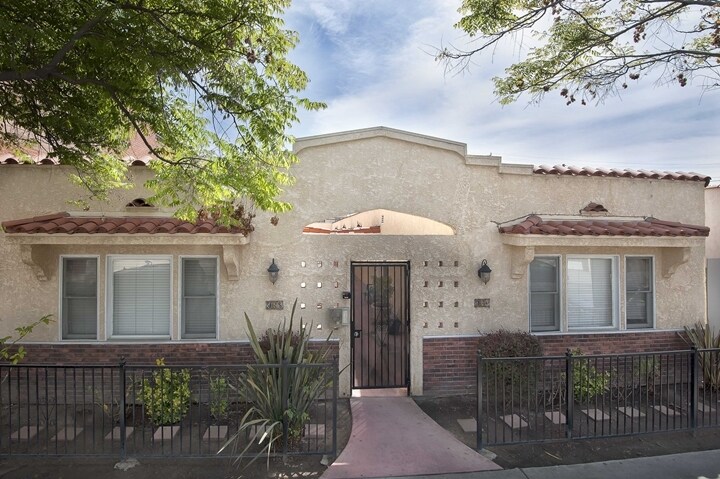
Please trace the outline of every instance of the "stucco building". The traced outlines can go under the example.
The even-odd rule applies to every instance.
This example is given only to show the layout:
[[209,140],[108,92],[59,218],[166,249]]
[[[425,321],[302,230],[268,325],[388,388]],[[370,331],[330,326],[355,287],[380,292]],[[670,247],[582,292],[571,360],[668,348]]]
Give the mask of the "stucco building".
[[[6,154],[0,167],[0,216],[4,230],[0,238],[0,336],[51,312],[58,322],[34,332],[27,347],[33,360],[115,362],[123,355],[130,361],[150,362],[161,355],[169,362],[224,363],[249,359],[243,316],[245,312],[260,328],[280,322],[297,298],[298,311],[320,339],[332,331],[340,366],[350,365],[341,376],[341,393],[348,394],[353,387],[408,387],[412,394],[467,390],[473,383],[477,335],[500,328],[530,331],[541,337],[548,353],[561,353],[568,347],[580,347],[589,353],[685,347],[677,333],[686,325],[706,320],[705,247],[705,187],[710,178],[697,174],[503,164],[499,157],[471,155],[461,143],[381,127],[298,139],[294,148],[301,162],[291,169],[298,182],[283,195],[295,207],[273,227],[268,214],[258,213],[255,230],[248,237],[210,223],[192,225],[168,218],[168,213],[138,201],[151,195],[141,185],[151,174],[144,165],[130,168],[137,188],[114,192],[107,203],[94,203],[88,212],[70,212],[67,201],[82,194],[67,181],[68,170],[61,165],[13,164]],[[272,262],[279,268],[276,283],[270,282],[267,271]],[[477,274],[484,261],[491,271],[484,282]]]
[[707,269],[707,294],[708,322],[716,332],[720,331],[720,185],[716,185],[705,190],[706,225],[710,226],[711,232],[706,244]]

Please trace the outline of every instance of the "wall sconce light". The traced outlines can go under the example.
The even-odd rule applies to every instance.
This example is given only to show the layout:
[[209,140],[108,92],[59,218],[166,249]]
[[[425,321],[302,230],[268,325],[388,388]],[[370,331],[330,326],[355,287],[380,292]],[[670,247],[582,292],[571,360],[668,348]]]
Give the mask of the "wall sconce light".
[[478,275],[481,281],[485,284],[489,282],[491,275],[492,270],[490,268],[487,264],[487,260],[483,259],[481,263],[481,266],[478,271]]
[[279,268],[275,263],[274,259],[273,257],[271,265],[268,267],[267,271],[269,275],[269,278],[272,284],[275,284],[278,279],[280,269]]

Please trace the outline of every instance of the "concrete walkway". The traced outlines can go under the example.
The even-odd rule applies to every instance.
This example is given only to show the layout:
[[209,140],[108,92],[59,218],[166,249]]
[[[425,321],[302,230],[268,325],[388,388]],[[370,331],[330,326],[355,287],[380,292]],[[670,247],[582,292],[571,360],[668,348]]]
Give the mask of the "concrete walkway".
[[423,412],[410,397],[363,397],[351,399],[352,431],[348,444],[336,460],[322,475],[322,479],[348,479],[440,474],[495,470],[501,469],[497,465],[460,442]]
[[716,479],[720,478],[720,450],[710,450],[661,456],[619,460],[591,463],[517,469],[471,473],[430,475],[414,475],[410,477],[394,477],[394,479],[575,479],[579,478],[584,479],[630,478],[635,479]]

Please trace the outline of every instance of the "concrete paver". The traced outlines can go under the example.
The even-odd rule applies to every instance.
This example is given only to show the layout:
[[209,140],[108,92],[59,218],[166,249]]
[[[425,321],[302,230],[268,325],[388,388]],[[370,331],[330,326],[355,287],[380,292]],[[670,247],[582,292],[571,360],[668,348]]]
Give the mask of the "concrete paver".
[[500,467],[464,444],[426,415],[410,397],[363,397],[350,399],[353,422],[350,440],[340,455],[323,475],[321,479],[369,478],[424,474],[437,474],[501,469]]

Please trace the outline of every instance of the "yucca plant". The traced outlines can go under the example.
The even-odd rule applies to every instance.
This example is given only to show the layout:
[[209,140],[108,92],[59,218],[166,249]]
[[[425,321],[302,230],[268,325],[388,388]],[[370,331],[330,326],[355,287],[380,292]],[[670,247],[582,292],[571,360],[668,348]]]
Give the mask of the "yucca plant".
[[[716,349],[720,348],[720,333],[716,334],[711,330],[710,326],[700,322],[696,322],[692,327],[685,326],[685,332],[692,344],[698,349]],[[700,352],[700,364],[702,369],[704,386],[716,390],[720,390],[720,351],[708,351],[704,352]]]
[[[299,365],[326,364],[329,353],[329,335],[324,344],[317,348],[309,349],[311,326],[301,324],[298,331],[294,330],[294,318],[297,301],[294,303],[289,322],[285,320],[275,328],[270,328],[259,340],[249,316],[245,314],[246,325],[256,364],[248,366],[247,370],[238,379],[240,397],[249,405],[249,409],[242,419],[237,433],[225,444],[221,450],[249,432],[249,441],[238,457],[243,458],[252,445],[256,443],[262,446],[261,451],[250,460],[249,464],[265,453],[269,462],[270,455],[279,444],[296,445],[301,438],[304,428],[310,418],[310,409],[313,403],[332,383],[333,369],[320,367],[296,367]],[[283,434],[286,429],[287,437]]]

